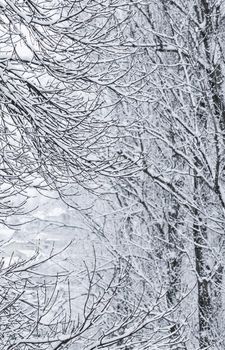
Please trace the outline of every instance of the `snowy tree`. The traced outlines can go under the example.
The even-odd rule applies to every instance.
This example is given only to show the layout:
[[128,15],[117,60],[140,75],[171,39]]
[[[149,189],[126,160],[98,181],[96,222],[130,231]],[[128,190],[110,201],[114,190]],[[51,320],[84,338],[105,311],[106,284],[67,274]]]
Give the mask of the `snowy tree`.
[[[109,168],[119,156],[112,158],[107,157],[107,148],[115,142],[112,130],[118,122],[116,118],[111,118],[111,113],[122,98],[116,90],[116,82],[122,79],[126,72],[120,69],[120,60],[125,56],[125,50],[117,46],[123,21],[117,18],[117,11],[113,1],[92,2],[86,1],[75,2],[70,0],[60,1],[1,1],[0,6],[1,10],[0,37],[1,48],[0,61],[1,83],[1,184],[2,201],[1,214],[2,218],[20,210],[29,195],[26,190],[31,186],[41,190],[47,188],[57,189],[61,196],[73,192],[76,185],[91,188],[98,185],[93,183],[97,174],[107,174]],[[106,100],[110,90],[114,97],[113,103]]]
[[[222,293],[224,241],[223,243],[224,209],[223,176],[224,166],[224,54],[223,40],[224,6],[223,1],[193,1],[185,2],[177,0],[145,3],[133,2],[123,8],[131,16],[125,32],[127,45],[134,50],[128,65],[135,67],[135,79],[128,75],[127,96],[118,108],[126,126],[118,130],[117,152],[131,165],[115,180],[111,179],[112,206],[115,211],[113,218],[119,238],[117,249],[130,258],[134,267],[142,279],[151,278],[155,281],[151,288],[161,290],[154,277],[156,270],[163,282],[168,307],[174,307],[177,311],[174,315],[174,326],[168,328],[168,337],[174,340],[174,331],[179,329],[188,314],[193,316],[186,325],[186,341],[177,345],[171,344],[171,348],[192,348],[197,346],[201,349],[223,347],[223,298]],[[105,235],[112,236],[111,219],[108,225],[104,223]],[[133,95],[131,90],[139,82],[139,88]]]
[[[59,253],[53,252],[46,258],[41,257],[39,251],[28,260],[18,259],[12,256],[9,261],[2,259],[0,270],[1,279],[0,298],[1,325],[0,327],[1,349],[66,349],[71,348],[80,349],[84,346],[89,349],[96,348],[104,348],[103,338],[115,333],[116,329],[109,331],[106,321],[112,311],[110,306],[116,294],[123,286],[126,275],[126,269],[118,264],[116,268],[108,267],[106,280],[103,271],[97,271],[96,264],[90,269],[86,267],[83,271],[71,273],[65,269],[54,273],[49,267],[49,263],[57,257],[59,257]],[[74,278],[77,280],[76,291],[70,283]],[[137,310],[129,317],[134,318],[139,317]],[[117,340],[111,338],[110,342],[114,344]],[[129,320],[124,320],[125,325]]]
[[[87,341],[86,348],[104,348],[134,349],[153,349],[159,347],[166,349],[224,348],[223,310],[224,240],[224,122],[225,118],[224,91],[224,58],[223,31],[225,10],[223,1],[204,0],[130,1],[111,0],[105,1],[10,1],[1,1],[1,55],[0,59],[1,77],[1,220],[23,207],[30,187],[56,189],[63,199],[66,194],[75,207],[78,202],[73,195],[79,185],[92,191],[97,198],[95,210],[92,204],[87,217],[93,229],[113,253],[130,267],[122,289],[116,292],[104,319]],[[99,327],[106,327],[101,334]]]

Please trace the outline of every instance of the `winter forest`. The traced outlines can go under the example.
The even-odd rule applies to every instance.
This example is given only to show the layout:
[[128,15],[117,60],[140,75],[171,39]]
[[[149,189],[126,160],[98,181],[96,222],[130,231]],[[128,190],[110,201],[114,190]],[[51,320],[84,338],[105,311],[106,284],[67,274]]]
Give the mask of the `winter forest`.
[[225,0],[0,0],[0,315],[0,350],[225,350],[225,50]]

